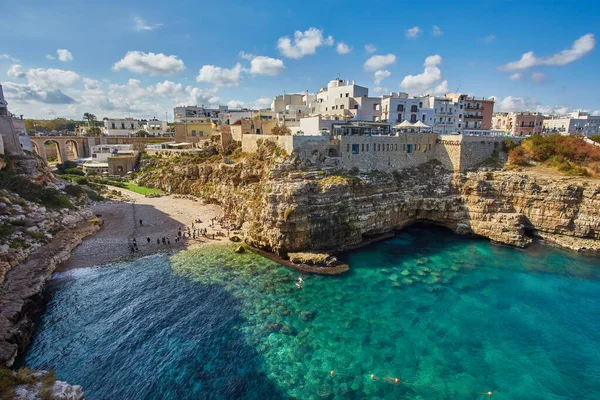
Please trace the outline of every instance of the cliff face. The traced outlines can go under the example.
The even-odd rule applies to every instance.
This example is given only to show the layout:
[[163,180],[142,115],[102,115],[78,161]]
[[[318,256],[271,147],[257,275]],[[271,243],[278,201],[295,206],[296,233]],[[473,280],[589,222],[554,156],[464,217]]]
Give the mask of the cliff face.
[[466,173],[450,173],[437,164],[427,164],[419,168],[392,174],[377,173],[355,176],[335,174],[304,166],[292,157],[275,161],[266,157],[262,162],[253,157],[234,165],[200,165],[158,163],[151,172],[143,173],[140,179],[143,183],[161,187],[171,186],[174,192],[193,194],[222,204],[227,215],[244,229],[246,242],[284,256],[291,251],[314,250],[334,251],[351,248],[382,234],[417,221],[429,221],[451,228],[458,233],[479,235],[501,243],[524,247],[531,242],[531,236],[538,236],[564,247],[576,250],[600,250],[600,182],[564,177],[545,177],[540,175],[502,171],[485,171]]

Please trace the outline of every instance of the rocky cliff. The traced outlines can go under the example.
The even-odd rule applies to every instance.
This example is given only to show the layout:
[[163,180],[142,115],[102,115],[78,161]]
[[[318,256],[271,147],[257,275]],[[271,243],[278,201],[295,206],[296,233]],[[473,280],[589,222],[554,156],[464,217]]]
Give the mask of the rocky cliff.
[[173,163],[163,160],[151,160],[140,177],[143,184],[159,187],[171,186],[174,192],[191,194],[222,204],[228,216],[244,229],[246,242],[283,256],[292,251],[315,250],[337,251],[347,249],[416,221],[427,221],[448,227],[458,233],[479,235],[501,243],[525,248],[535,235],[572,250],[600,251],[600,181],[564,177],[549,177],[537,174],[489,170],[465,173],[452,173],[433,163],[391,174],[376,173],[355,176],[306,164],[295,157],[278,157],[272,150],[262,148],[258,153],[231,165],[220,163]]

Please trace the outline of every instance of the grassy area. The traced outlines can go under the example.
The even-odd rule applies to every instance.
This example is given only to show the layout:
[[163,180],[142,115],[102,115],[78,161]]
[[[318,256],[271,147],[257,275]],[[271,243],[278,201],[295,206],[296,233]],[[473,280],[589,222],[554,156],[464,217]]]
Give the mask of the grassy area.
[[164,192],[163,191],[159,189],[151,188],[135,185],[131,183],[127,182],[123,182],[124,188],[143,195],[154,194],[161,194]]

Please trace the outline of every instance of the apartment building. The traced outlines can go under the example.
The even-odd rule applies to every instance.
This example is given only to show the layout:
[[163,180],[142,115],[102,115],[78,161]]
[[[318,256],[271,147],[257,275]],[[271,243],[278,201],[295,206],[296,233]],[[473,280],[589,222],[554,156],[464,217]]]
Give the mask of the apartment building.
[[494,101],[483,98],[477,98],[463,94],[457,93],[446,94],[445,98],[452,100],[454,105],[457,105],[459,110],[458,120],[456,128],[459,133],[465,130],[487,130],[492,129],[492,120]]
[[524,112],[501,112],[499,113],[494,113],[492,119],[492,129],[504,131],[507,134],[513,136],[525,136],[542,133],[544,120],[544,116],[540,113]]
[[147,132],[152,136],[156,136],[163,135],[168,131],[168,125],[166,121],[162,121],[155,118],[149,120],[142,123],[141,129]]
[[310,102],[308,111],[310,115],[316,115],[329,116],[339,120],[379,121],[381,117],[381,103],[382,99],[379,97],[369,97],[368,92],[368,88],[358,85],[353,81],[336,79],[329,82],[327,87],[319,90],[314,101]]
[[559,133],[565,135],[576,134],[588,136],[598,134],[600,133],[600,116],[593,116],[586,112],[576,111],[563,116],[553,116],[546,118],[543,122],[543,131],[546,133]]
[[105,118],[103,121],[103,134],[109,136],[128,136],[134,134],[141,129],[139,121],[131,118],[121,119],[113,119]]
[[398,124],[406,120],[414,124],[419,121],[431,126],[433,123],[433,113],[431,109],[424,106],[427,102],[420,98],[409,97],[407,92],[393,92],[388,95],[381,96],[381,104],[382,108],[380,122],[387,122],[393,125]]

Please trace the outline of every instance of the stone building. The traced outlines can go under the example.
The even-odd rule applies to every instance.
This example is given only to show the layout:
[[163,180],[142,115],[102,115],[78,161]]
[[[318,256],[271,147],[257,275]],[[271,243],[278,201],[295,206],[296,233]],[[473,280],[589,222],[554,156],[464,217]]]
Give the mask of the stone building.
[[176,142],[185,142],[196,143],[210,140],[217,128],[216,124],[207,119],[202,121],[182,122],[178,122],[174,124],[175,133],[174,137]]
[[12,154],[23,154],[23,149],[19,139],[19,133],[17,127],[15,126],[15,122],[8,109],[8,102],[5,100],[3,92],[2,86],[0,83],[0,135],[2,136],[3,146],[3,154],[6,152]]
[[268,120],[256,119],[247,119],[245,120],[239,120],[230,126],[230,130],[233,140],[237,141],[241,141],[243,135],[270,135],[273,128],[278,125],[277,120],[272,119]]

